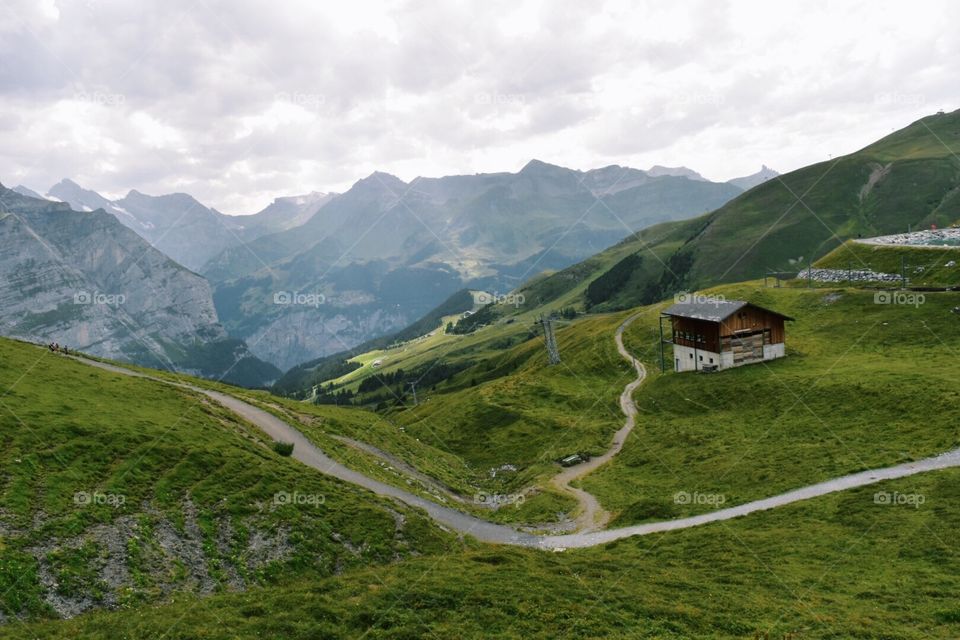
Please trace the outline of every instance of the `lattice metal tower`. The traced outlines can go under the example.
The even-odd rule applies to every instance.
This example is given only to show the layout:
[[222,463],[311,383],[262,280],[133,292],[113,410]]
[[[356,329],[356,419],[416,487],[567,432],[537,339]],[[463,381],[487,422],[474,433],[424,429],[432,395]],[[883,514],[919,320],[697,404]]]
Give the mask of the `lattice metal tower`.
[[542,315],[540,318],[544,333],[544,338],[548,354],[549,364],[552,365],[559,364],[561,360],[551,319]]

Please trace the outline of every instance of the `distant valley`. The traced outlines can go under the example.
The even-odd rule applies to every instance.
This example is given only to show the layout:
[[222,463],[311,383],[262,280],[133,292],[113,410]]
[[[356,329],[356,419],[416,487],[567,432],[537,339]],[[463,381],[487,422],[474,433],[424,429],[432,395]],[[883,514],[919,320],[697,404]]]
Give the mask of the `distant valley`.
[[[416,179],[408,183],[386,173],[372,173],[342,194],[318,193],[279,198],[254,215],[230,216],[204,205],[186,193],[151,196],[134,190],[113,201],[66,178],[50,188],[45,198],[64,201],[78,212],[105,211],[178,263],[205,277],[211,286],[217,319],[232,338],[245,341],[253,355],[283,370],[312,359],[336,353],[408,325],[462,287],[471,286],[505,293],[540,271],[561,269],[657,222],[686,219],[715,209],[738,195],[764,172],[723,183],[710,182],[691,169],[655,166],[649,172],[615,165],[589,171],[577,171],[534,160],[518,172]],[[18,185],[13,190],[28,197],[40,197],[37,192]]]
[[[332,358],[411,326],[456,292],[468,288],[504,293],[517,289],[537,304],[568,299],[575,290],[577,304],[598,312],[652,303],[677,291],[762,276],[765,271],[797,271],[852,237],[902,231],[907,226],[947,225],[956,221],[958,183],[955,158],[940,141],[957,139],[958,113],[932,115],[854,153],[785,174],[763,167],[757,173],[723,183],[710,182],[688,168],[656,166],[647,171],[613,166],[583,172],[533,160],[517,172],[415,179],[407,183],[390,174],[375,172],[339,195],[317,193],[279,199],[256,215],[228,217],[184,194],[149,196],[134,191],[114,202],[65,179],[53,187],[47,197],[65,200],[77,211],[103,210],[207,281],[217,325],[258,359],[282,371],[296,369],[285,385]],[[586,291],[588,283],[601,279],[605,284]],[[38,194],[18,186],[18,194]]]

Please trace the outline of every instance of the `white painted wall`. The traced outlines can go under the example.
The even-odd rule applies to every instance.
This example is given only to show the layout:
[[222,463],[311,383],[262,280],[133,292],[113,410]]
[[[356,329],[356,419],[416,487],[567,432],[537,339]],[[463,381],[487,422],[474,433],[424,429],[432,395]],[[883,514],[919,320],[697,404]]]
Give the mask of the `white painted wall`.
[[[714,352],[710,352],[674,344],[673,349],[673,359],[672,366],[675,371],[682,372],[700,370],[705,365],[716,364],[721,370],[743,365],[734,365],[733,353],[728,351],[718,354]],[[785,343],[763,345],[764,360],[769,360],[785,357]]]
[[725,369],[730,368],[734,366],[734,354],[730,351],[720,353],[721,361],[720,359],[721,369]]
[[779,343],[777,344],[767,344],[763,346],[764,356],[764,360],[769,360],[786,356],[785,355],[785,343]]
[[714,352],[705,351],[675,344],[673,349],[674,365],[674,370],[679,372],[699,370],[705,365],[719,365],[721,362],[720,355]]

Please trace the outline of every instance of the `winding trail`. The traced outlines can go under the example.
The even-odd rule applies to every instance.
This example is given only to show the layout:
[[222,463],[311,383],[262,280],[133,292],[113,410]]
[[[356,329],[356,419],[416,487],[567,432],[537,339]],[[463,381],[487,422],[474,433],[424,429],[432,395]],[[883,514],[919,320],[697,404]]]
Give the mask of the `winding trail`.
[[[292,458],[325,474],[424,510],[439,525],[488,543],[503,544],[551,550],[591,547],[634,536],[685,529],[727,520],[837,492],[921,473],[960,466],[960,449],[917,461],[843,476],[766,498],[695,516],[612,529],[585,531],[560,535],[532,535],[443,506],[412,493],[368,477],[347,467],[327,456],[298,430],[272,414],[230,395],[182,383],[172,382],[110,364],[76,357],[78,361],[120,374],[145,378],[205,395],[256,426],[273,439],[295,443]],[[622,448],[624,439],[635,424],[636,410],[630,395],[645,377],[645,369],[636,361],[638,378],[629,384],[621,395],[621,404],[627,417],[624,427],[616,434],[612,447],[607,453],[584,464],[571,467],[561,475],[571,473],[566,482],[582,476],[608,460]],[[622,332],[636,316],[632,316],[618,328],[616,336],[618,349],[625,358],[634,359],[622,345]],[[588,506],[591,499],[595,505],[584,510],[599,516],[602,510],[590,494],[582,492]]]
[[617,349],[621,356],[632,364],[638,376],[625,387],[619,399],[621,409],[626,418],[624,426],[615,433],[610,448],[603,454],[582,463],[566,468],[551,479],[549,483],[559,490],[573,496],[579,502],[579,512],[576,520],[580,533],[603,529],[609,521],[611,516],[599,503],[596,497],[580,488],[571,486],[571,482],[592,472],[608,462],[622,450],[624,442],[636,424],[637,409],[632,399],[633,393],[646,377],[646,371],[644,365],[628,352],[623,343],[623,332],[641,314],[636,312],[619,325],[614,336]]

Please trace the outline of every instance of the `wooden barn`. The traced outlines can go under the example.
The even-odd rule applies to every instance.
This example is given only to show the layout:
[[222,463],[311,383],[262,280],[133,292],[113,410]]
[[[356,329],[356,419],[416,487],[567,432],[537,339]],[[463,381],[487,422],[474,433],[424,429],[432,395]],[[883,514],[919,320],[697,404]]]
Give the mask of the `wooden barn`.
[[[785,315],[745,301],[704,299],[679,302],[666,309],[661,316],[662,343],[673,344],[673,367],[675,371],[715,371],[785,356],[785,321],[794,319]],[[671,331],[669,340],[663,334],[663,318],[670,319]],[[661,344],[661,357],[663,366],[663,348]]]

